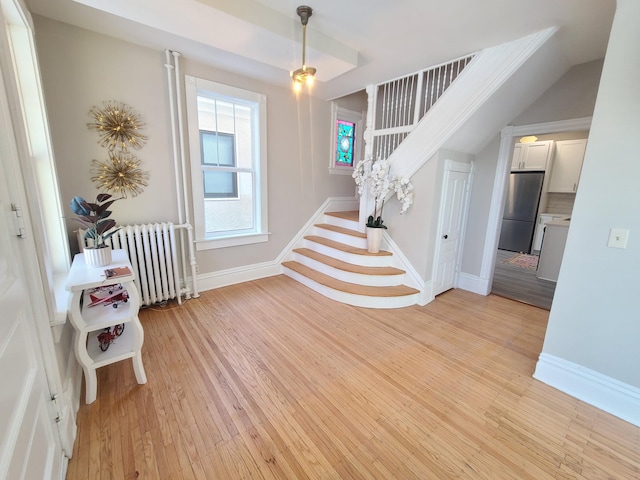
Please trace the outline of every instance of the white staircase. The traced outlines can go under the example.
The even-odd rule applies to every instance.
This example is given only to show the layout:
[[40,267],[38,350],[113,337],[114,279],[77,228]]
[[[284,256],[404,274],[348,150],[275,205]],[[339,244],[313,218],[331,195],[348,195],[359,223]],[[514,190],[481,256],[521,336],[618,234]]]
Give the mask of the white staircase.
[[368,253],[366,249],[366,235],[358,231],[358,212],[324,213],[324,222],[314,225],[312,234],[305,236],[301,247],[293,249],[293,259],[282,263],[284,273],[316,291],[337,301],[356,306],[372,308],[398,308],[416,304],[420,291],[414,288],[404,285],[405,271],[394,267],[391,252]]
[[[536,82],[541,93],[560,77],[563,63],[558,60],[541,67],[539,56],[557,55],[552,38],[558,28],[551,27],[526,37],[487,49],[476,54],[381,84],[367,86],[368,100],[365,155],[390,161],[393,175],[410,178],[441,149],[463,152],[475,152],[504,126],[504,121],[525,108],[526,96],[512,86],[534,77],[544,70],[544,79],[551,83]],[[307,235],[302,238],[302,234],[291,244],[282,264],[284,273],[330,298],[350,305],[374,308],[395,308],[428,303],[431,278],[422,279],[392,241],[386,240],[397,255],[382,251],[375,255],[367,252],[365,235],[358,230],[373,209],[373,198],[364,194],[359,201],[359,212],[324,213],[324,220],[312,226],[310,222],[303,230]],[[439,202],[433,201],[428,215],[438,216]],[[423,254],[432,258],[437,255],[434,249]],[[431,187],[435,180],[423,180],[425,187]],[[417,285],[422,291],[405,284]],[[408,269],[408,274],[397,266]],[[527,89],[534,87],[529,81]]]

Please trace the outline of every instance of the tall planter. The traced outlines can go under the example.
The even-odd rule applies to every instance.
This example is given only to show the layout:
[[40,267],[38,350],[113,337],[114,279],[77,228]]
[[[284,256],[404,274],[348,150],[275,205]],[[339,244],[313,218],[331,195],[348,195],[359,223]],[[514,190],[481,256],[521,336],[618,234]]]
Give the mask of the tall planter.
[[85,264],[90,267],[102,267],[108,265],[112,262],[112,246],[106,246],[101,248],[84,248],[83,252],[84,254]]
[[380,250],[383,232],[385,228],[370,227],[366,227],[367,239],[367,251],[370,253],[378,253]]

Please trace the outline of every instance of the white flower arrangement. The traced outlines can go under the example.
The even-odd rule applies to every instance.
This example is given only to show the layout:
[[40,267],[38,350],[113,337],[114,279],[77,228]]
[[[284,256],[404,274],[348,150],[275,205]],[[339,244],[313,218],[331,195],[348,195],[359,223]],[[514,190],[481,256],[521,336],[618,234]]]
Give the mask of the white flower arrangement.
[[390,176],[390,163],[386,160],[379,160],[374,162],[372,158],[370,157],[360,161],[356,164],[352,176],[355,180],[358,190],[358,194],[362,196],[367,190],[375,199],[375,208],[374,215],[370,216],[367,222],[367,227],[382,228],[388,228],[383,225],[382,216],[383,207],[387,196],[390,192],[394,192],[397,198],[401,203],[401,214],[406,212],[413,202],[413,186],[407,177],[399,178],[395,176]]

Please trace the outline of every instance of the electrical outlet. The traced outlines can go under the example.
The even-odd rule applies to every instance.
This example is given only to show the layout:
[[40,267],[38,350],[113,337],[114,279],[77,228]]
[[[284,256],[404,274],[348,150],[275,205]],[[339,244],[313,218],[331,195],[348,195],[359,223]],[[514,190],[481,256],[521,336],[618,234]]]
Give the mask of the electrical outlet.
[[607,246],[614,248],[626,249],[629,236],[629,229],[611,228],[609,238]]

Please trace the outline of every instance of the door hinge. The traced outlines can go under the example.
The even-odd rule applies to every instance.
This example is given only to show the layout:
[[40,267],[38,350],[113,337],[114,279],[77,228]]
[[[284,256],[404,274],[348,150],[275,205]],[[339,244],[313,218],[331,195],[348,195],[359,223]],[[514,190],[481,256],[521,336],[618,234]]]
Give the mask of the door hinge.
[[15,230],[16,230],[16,235],[21,238],[26,238],[26,230],[24,222],[24,218],[22,214],[22,209],[18,206],[12,202],[11,209],[14,214],[13,218]]
[[56,423],[60,423],[63,418],[63,414],[58,401],[59,394],[54,394],[51,396],[51,400],[54,411],[55,418],[54,418]]

